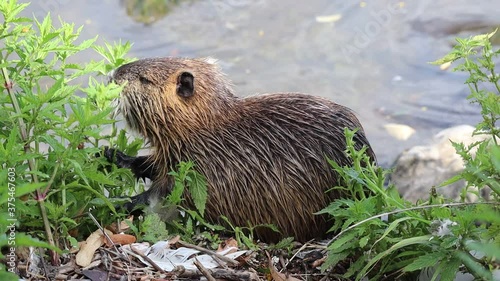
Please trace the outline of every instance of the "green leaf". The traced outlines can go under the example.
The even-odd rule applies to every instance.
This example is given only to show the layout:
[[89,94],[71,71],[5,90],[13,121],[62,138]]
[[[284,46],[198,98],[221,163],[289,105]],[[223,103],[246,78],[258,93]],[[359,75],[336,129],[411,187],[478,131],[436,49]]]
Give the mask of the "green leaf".
[[286,238],[285,238],[280,241],[271,248],[276,249],[286,249],[294,245],[291,244],[295,241],[294,237],[288,237]]
[[329,253],[324,263],[321,267],[321,270],[324,271],[328,270],[329,268],[333,267],[339,263],[339,262],[343,261],[347,258],[348,258],[351,253],[346,251],[347,252],[333,253]]
[[[193,210],[184,209],[185,212],[190,215],[190,217],[194,219],[200,223],[202,225],[213,231],[219,231],[226,230],[226,228],[220,225],[211,224],[204,220],[203,217],[200,216],[199,213]],[[224,217],[226,221],[227,222],[228,222],[227,218]]]
[[447,186],[454,183],[459,181],[463,179],[463,176],[461,174],[457,174],[459,175],[456,175],[452,177],[451,178],[446,180],[438,186],[438,188],[441,187]]
[[51,40],[57,37],[60,34],[57,32],[51,32],[47,34],[42,38],[42,40],[41,45],[46,44]]
[[490,259],[500,260],[500,247],[498,244],[492,243],[488,243],[472,242],[467,244],[467,248],[471,250],[477,251],[486,255],[486,256],[492,258]]
[[357,236],[357,232],[351,230],[344,234],[339,238],[329,245],[328,248],[330,253],[335,253],[339,252],[338,249],[342,246],[346,244],[350,244],[353,246],[357,243],[352,243],[358,240],[354,238],[358,237]]
[[250,238],[245,235],[241,235],[240,237],[244,244],[245,245],[250,249],[253,250],[257,250],[260,248],[256,245],[255,245],[254,241],[250,239]]
[[167,239],[169,235],[168,231],[167,231],[165,222],[161,219],[159,215],[155,213],[146,215],[143,222],[140,226],[141,232],[144,233],[142,239],[152,243],[156,243],[157,241]]
[[458,258],[454,256],[450,257],[452,258],[442,260],[438,267],[437,273],[438,271],[440,274],[440,281],[451,281],[455,280],[457,272],[458,272],[459,268],[462,264],[462,261]]
[[0,270],[0,280],[21,280],[18,276],[10,272]]
[[206,205],[208,197],[207,190],[207,185],[206,180],[203,175],[200,174],[193,170],[189,174],[190,179],[189,184],[189,191],[192,197],[195,206],[203,217]]
[[63,253],[62,252],[60,248],[53,246],[51,246],[47,243],[27,235],[23,233],[19,233],[17,234],[16,235],[15,241],[16,243],[16,247],[22,246],[31,247],[40,247],[50,249],[55,251],[59,253]]
[[65,153],[63,152],[67,149],[57,140],[55,140],[53,136],[48,134],[45,134],[41,136],[41,139],[46,143],[56,152],[61,153]]
[[432,267],[439,263],[443,258],[449,255],[449,252],[445,251],[439,251],[435,252],[430,252],[426,254],[420,256],[413,260],[413,262],[403,268],[403,271],[408,272],[410,272],[423,269],[423,268]]
[[107,176],[100,172],[94,171],[90,171],[86,170],[85,173],[88,179],[96,182],[100,184],[109,185],[111,186],[115,184],[115,181],[107,177]]
[[471,41],[479,41],[484,42],[482,41],[487,41],[496,33],[498,29],[496,29],[490,33],[482,34],[473,36],[470,40]]
[[65,222],[70,224],[74,226],[78,226],[78,223],[74,220],[70,218],[66,217],[63,217],[59,219],[58,222]]
[[405,220],[415,219],[412,217],[402,217],[392,222],[387,228],[382,236],[374,242],[372,248],[379,242],[382,240],[392,231],[402,222],[407,221]]
[[430,64],[437,65],[441,65],[445,63],[452,62],[453,62],[458,59],[461,58],[460,54],[454,51],[453,51],[446,55],[442,58],[432,62],[430,62]]
[[46,36],[49,32],[52,26],[52,22],[50,14],[50,12],[49,12],[40,25],[38,21],[37,22],[38,27],[40,31],[40,33],[42,38],[45,38]]
[[76,174],[80,176],[80,177],[87,185],[89,184],[87,178],[87,177],[84,173],[82,169],[81,164],[77,161],[73,160],[75,159],[69,159],[68,157],[67,161],[68,161],[73,165],[71,165],[73,168]]
[[177,179],[176,180],[174,186],[171,193],[170,194],[167,198],[169,202],[175,205],[178,205],[182,200],[182,196],[184,192],[184,187],[185,189],[183,182]]
[[6,23],[11,22],[15,22],[16,18],[15,17],[30,4],[28,3],[17,4],[17,1],[13,1],[10,3],[14,4],[12,6],[8,8],[6,6],[5,8],[2,12],[4,13],[5,21]]
[[94,38],[83,41],[79,46],[79,48],[83,50],[88,48],[92,46],[96,41],[98,37],[97,34]]
[[39,183],[28,183],[22,184],[16,187],[16,197],[20,197],[26,194],[28,194],[33,192],[40,188],[41,188],[47,185],[47,183],[41,182]]
[[114,206],[109,198],[102,194],[98,191],[91,188],[90,186],[80,184],[76,181],[72,183],[67,185],[67,187],[76,188],[81,188],[87,191],[88,191],[96,197],[100,198],[106,205],[108,208],[114,212],[115,212],[115,210]]
[[495,169],[500,175],[500,146],[492,146],[491,149],[491,162],[495,168]]
[[359,273],[356,278],[356,280],[359,280],[366,275],[367,272],[371,270],[373,266],[383,258],[393,253],[397,250],[407,246],[418,244],[426,244],[432,236],[430,235],[423,235],[425,236],[420,236],[408,238],[401,241],[393,245],[388,249],[382,252],[377,255],[367,263]]
[[78,240],[75,238],[71,236],[68,236],[67,238],[70,243],[71,247],[76,248],[78,248]]
[[364,248],[370,240],[371,236],[370,235],[366,235],[368,236],[365,236],[359,239],[359,246],[362,248]]
[[20,136],[19,130],[17,126],[15,127],[13,127],[9,135],[9,136],[5,149],[8,153],[10,153],[14,152],[14,148],[19,144]]
[[[363,255],[358,258],[355,261],[348,269],[348,270],[344,275],[344,277],[349,278],[348,280],[352,280],[352,278],[351,277],[359,273],[359,272],[366,263],[366,262],[369,258],[369,255]],[[327,260],[328,262],[328,257]]]

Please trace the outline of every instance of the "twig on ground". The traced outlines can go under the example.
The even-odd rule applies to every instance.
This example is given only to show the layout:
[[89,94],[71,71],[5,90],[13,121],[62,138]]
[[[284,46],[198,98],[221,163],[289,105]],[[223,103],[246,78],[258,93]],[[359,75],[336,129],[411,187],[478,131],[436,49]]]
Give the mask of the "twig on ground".
[[126,253],[127,252],[121,251],[119,250],[116,245],[111,239],[104,229],[95,218],[90,211],[90,209],[89,208],[88,214],[95,224],[102,232],[107,241],[111,243],[116,251],[119,258],[123,259],[128,262],[130,262],[130,259]]
[[48,278],[49,275],[48,270],[46,266],[45,261],[43,258],[42,248],[38,248],[41,262],[44,270],[45,276]]
[[198,269],[201,273],[202,274],[206,277],[208,281],[216,281],[216,279],[212,276],[210,271],[201,264],[198,259],[195,258],[193,263]]
[[223,261],[233,266],[235,266],[240,265],[238,264],[240,263],[235,260],[217,253],[207,249],[181,241],[178,241],[177,244],[187,248],[191,248],[218,258]]
[[288,261],[285,265],[280,271],[281,272],[289,265],[294,258],[310,244],[313,240],[311,240],[307,242],[302,245],[296,252]]
[[140,251],[131,245],[130,246],[131,250],[136,254],[140,256],[148,262],[154,268],[158,271],[165,274],[169,274],[165,271],[160,267],[151,259],[145,255]]

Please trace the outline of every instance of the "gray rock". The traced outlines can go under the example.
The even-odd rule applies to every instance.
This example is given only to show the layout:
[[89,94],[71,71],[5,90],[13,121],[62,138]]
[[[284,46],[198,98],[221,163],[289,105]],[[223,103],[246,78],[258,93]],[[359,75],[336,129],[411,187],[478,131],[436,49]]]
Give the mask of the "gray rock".
[[[415,146],[401,153],[395,162],[393,174],[391,176],[391,181],[397,187],[404,198],[414,202],[420,199],[427,200],[432,187],[436,187],[446,180],[460,173],[464,168],[464,164],[461,158],[456,152],[450,141],[461,142],[467,145],[489,138],[485,135],[480,135],[472,136],[475,127],[467,125],[461,125],[455,127],[449,128],[442,131],[435,135],[431,144],[424,146]],[[454,199],[459,198],[461,190],[465,187],[465,181],[459,181],[449,185],[438,188],[437,192],[443,195],[447,198]],[[475,199],[470,196],[469,200],[474,201]]]

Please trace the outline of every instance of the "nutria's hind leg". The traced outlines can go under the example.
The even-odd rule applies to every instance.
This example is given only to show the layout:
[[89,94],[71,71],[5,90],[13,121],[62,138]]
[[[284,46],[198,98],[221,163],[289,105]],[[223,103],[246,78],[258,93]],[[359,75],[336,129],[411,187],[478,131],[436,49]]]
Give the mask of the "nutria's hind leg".
[[131,197],[131,202],[128,202],[123,205],[124,209],[133,214],[138,214],[142,213],[142,209],[147,206],[155,209],[158,204],[162,205],[163,201],[172,190],[175,183],[175,179],[170,175],[163,180],[156,181],[152,183],[151,187],[146,191],[140,194]]
[[109,162],[114,163],[121,168],[129,168],[134,174],[138,178],[148,178],[152,180],[154,179],[155,173],[152,162],[148,156],[143,156],[135,157],[129,156],[125,154],[119,150],[111,148],[105,147],[104,155]]
[[123,209],[124,209],[129,213],[136,215],[142,214],[142,208],[149,205],[150,193],[149,191],[146,191],[142,193],[137,195],[130,198],[131,201],[126,203],[123,205]]

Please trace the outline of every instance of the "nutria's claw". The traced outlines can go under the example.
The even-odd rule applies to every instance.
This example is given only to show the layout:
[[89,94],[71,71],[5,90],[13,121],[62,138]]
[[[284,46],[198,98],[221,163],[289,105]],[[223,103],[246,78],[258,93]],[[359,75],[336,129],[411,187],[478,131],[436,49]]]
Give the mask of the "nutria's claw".
[[111,148],[110,148],[107,146],[105,146],[104,149],[104,156],[109,162],[113,163],[115,162],[114,159],[115,154],[117,154],[118,150]]
[[118,167],[122,168],[123,167],[127,167],[127,169],[130,165],[130,162],[134,160],[136,158],[128,156],[120,150],[112,148],[105,146],[104,149],[104,157],[111,163],[115,163]]
[[114,163],[117,167],[122,168],[130,168],[136,177],[137,178],[148,178],[152,179],[154,173],[153,166],[150,161],[148,156],[139,156],[137,157],[129,156],[117,149],[111,148],[105,146],[103,155],[110,163]]
[[147,194],[141,194],[134,196],[130,197],[130,201],[123,204],[121,207],[124,210],[128,213],[135,215],[141,215],[143,212],[144,207],[148,205],[149,202],[148,197],[149,193],[145,192]]
[[134,216],[143,214],[143,209],[145,205],[140,199],[141,198],[136,198],[137,196],[130,197],[126,196],[122,196],[118,197],[115,197],[114,203],[114,207],[115,209],[118,213],[122,213],[134,215]]

